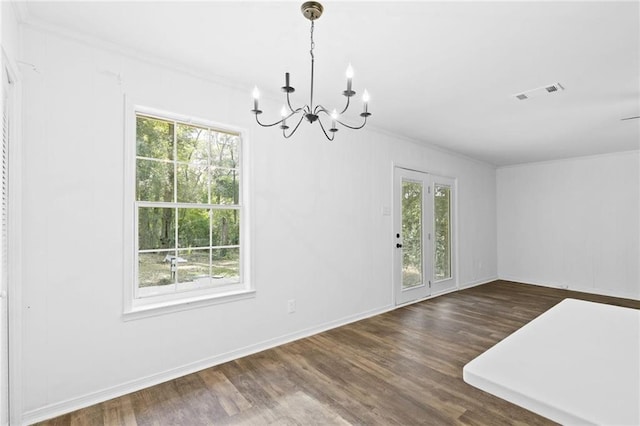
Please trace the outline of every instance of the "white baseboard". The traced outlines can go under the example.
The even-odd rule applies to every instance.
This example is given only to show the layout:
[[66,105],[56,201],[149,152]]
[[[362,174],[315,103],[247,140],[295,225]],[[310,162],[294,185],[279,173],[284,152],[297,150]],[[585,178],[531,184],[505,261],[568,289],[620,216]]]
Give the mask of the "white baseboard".
[[[27,425],[55,417],[140,390],[208,368],[253,354],[307,337],[354,322],[390,311],[403,306],[386,305],[378,308],[322,324],[318,326],[309,328],[234,350],[162,372],[134,380],[98,391],[42,407],[23,413],[21,423]],[[411,303],[419,302],[449,293],[495,281],[498,277],[491,277],[463,284],[456,288],[439,293]]]
[[590,294],[636,300],[640,300],[640,296],[636,294],[621,292],[614,292],[608,289],[588,288],[577,288],[569,286],[563,283],[546,282],[542,281],[519,277],[506,275],[501,275],[498,279],[522,284],[533,285],[551,288],[562,289]]
[[325,323],[321,325],[271,339],[252,345],[198,361],[179,367],[94,392],[42,407],[23,413],[21,423],[27,425],[55,417],[121,396],[168,381],[208,368],[269,349],[278,346],[332,329],[393,310],[396,306],[388,305],[379,308]]
[[477,280],[472,281],[464,284],[459,285],[459,290],[466,289],[470,288],[489,283],[495,281],[499,279],[497,276],[491,276],[493,277],[488,277]]

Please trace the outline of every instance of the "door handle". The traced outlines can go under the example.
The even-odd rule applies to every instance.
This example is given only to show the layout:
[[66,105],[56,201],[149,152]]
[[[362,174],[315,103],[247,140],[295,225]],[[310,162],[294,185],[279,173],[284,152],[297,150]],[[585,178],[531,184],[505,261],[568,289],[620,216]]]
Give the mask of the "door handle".
[[402,244],[398,243],[396,244],[396,248],[402,248]]

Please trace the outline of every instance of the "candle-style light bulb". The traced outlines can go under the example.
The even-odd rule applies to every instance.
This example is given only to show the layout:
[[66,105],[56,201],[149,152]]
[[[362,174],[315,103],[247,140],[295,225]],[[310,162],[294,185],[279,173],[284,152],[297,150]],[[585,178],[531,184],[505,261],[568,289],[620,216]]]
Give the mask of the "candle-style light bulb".
[[347,83],[347,92],[351,92],[352,88],[352,80],[354,73],[352,66],[349,64],[346,71]]
[[257,111],[258,111],[258,101],[260,94],[259,90],[258,90],[257,86],[255,86],[252,92],[252,96],[254,101],[254,109],[253,107],[254,112]]
[[360,116],[365,118],[365,119],[371,115],[368,111],[368,102],[370,101],[370,97],[369,92],[365,89],[362,96],[363,104],[363,111],[360,115]]
[[346,71],[346,76],[348,79],[352,79],[354,75],[354,71],[351,64],[349,64]]
[[288,127],[286,123],[286,117],[288,116],[288,112],[285,106],[283,105],[280,111],[280,114],[282,118],[282,121],[280,127],[280,128],[284,130],[289,128]]
[[333,110],[330,115],[332,119],[332,126],[330,130],[332,132],[336,132],[337,130],[336,122],[338,119],[338,114],[335,108]]

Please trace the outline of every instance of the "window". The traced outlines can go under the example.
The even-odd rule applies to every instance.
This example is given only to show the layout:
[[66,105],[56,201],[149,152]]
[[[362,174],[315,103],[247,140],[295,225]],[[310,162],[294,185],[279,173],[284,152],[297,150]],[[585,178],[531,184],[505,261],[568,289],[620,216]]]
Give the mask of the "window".
[[194,298],[220,298],[248,290],[244,265],[245,255],[245,213],[243,201],[242,139],[240,132],[222,129],[207,123],[176,119],[167,114],[153,114],[137,111],[135,115],[135,130],[134,199],[135,259],[133,263],[133,299],[130,308],[169,302],[193,302]]

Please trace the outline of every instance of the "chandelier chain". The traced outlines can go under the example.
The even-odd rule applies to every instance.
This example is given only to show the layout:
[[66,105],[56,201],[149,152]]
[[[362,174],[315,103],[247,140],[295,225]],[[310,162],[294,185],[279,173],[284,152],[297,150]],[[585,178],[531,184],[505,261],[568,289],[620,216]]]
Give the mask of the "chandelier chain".
[[314,22],[312,19],[311,23],[310,34],[310,45],[311,67],[311,73],[310,96],[310,100],[309,109],[308,113],[311,114],[311,108],[313,108],[314,86],[314,65],[315,59],[313,51],[315,47],[313,36],[314,28]]
[[313,60],[314,56],[313,51],[315,47],[314,38],[313,40],[314,26],[314,21],[311,21],[310,38],[310,54]]

